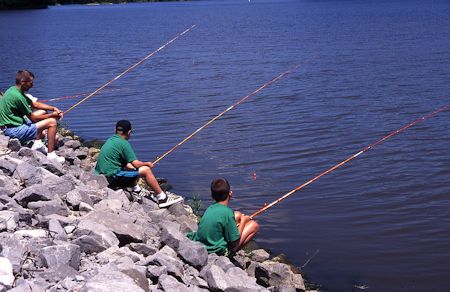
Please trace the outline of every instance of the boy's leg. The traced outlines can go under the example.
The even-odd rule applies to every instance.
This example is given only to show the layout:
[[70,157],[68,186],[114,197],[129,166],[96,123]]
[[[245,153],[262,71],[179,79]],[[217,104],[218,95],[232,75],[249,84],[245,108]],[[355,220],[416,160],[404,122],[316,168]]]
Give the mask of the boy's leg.
[[255,236],[259,229],[259,225],[256,221],[252,220],[245,224],[243,231],[240,238],[239,246],[238,250],[242,248]]
[[246,221],[242,220],[245,215],[238,211],[235,211],[234,214],[237,225],[238,224],[240,232],[240,236],[238,250],[242,249],[251,239],[255,236],[259,229],[259,224],[255,221],[254,220]]
[[43,136],[43,130],[48,129],[47,133],[48,145],[48,151],[49,153],[53,151],[54,151],[56,136],[56,128],[57,124],[56,119],[52,118],[48,118],[48,119],[43,120],[36,123],[37,131],[36,139],[41,139]]
[[156,194],[160,194],[162,191],[162,190],[157,181],[151,170],[148,166],[143,166],[138,169],[140,177],[143,177],[148,185],[149,185]]

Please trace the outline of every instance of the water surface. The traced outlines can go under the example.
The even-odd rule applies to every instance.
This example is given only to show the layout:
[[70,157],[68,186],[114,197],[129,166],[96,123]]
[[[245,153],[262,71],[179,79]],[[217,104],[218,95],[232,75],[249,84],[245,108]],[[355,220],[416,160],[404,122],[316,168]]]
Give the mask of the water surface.
[[[316,58],[225,115],[158,164],[153,171],[159,176],[169,178],[176,191],[187,196],[199,195],[209,205],[209,183],[213,177],[226,177],[232,182],[235,198],[232,207],[251,213],[394,130],[450,102],[448,94],[450,71],[450,3],[446,1],[314,1],[302,0],[254,1],[225,1],[53,7],[47,10],[0,12],[0,87],[5,89],[12,84],[15,73],[19,68],[28,68],[36,74],[35,86],[30,93],[44,99],[93,91],[194,23],[196,28],[114,83],[103,93],[82,104],[66,116],[64,123],[86,139],[105,139],[111,135],[116,121],[125,118],[133,122],[135,131],[131,141],[140,159],[152,161],[208,120],[280,73],[315,56]],[[449,272],[450,253],[449,144],[448,110],[393,138],[360,156],[345,166],[327,175],[260,216],[261,230],[257,241],[277,253],[284,251],[297,266],[301,266],[317,252],[304,270],[312,280],[322,284],[325,291],[359,291],[354,285],[367,285],[370,291],[448,291],[450,287]],[[62,99],[52,103],[63,109],[70,108],[78,99]]]

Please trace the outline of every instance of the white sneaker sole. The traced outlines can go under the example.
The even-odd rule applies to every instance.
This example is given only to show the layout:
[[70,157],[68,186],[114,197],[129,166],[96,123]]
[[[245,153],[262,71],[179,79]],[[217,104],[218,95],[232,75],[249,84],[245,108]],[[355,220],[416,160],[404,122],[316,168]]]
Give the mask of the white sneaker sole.
[[161,203],[157,205],[161,208],[165,208],[177,203],[183,201],[183,198],[182,197],[178,197],[178,198],[162,203]]

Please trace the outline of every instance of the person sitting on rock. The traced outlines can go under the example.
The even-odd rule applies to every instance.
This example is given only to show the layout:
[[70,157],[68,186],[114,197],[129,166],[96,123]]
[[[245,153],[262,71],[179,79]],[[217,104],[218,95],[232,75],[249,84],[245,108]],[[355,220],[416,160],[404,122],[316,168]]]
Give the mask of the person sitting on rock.
[[[59,161],[60,163],[64,162],[64,158],[59,156],[54,152],[56,139],[57,120],[62,119],[64,114],[58,108],[42,103],[30,98],[26,92],[33,87],[34,75],[32,72],[25,70],[19,70],[16,75],[16,85],[9,88],[0,99],[0,128],[6,136],[19,139],[22,144],[34,139],[32,149],[40,151],[47,155],[48,158]],[[41,140],[45,135],[44,130],[47,130],[48,149]],[[51,113],[46,112],[51,110]],[[28,121],[24,118],[27,117]]]
[[151,170],[154,166],[152,162],[145,162],[138,160],[131,145],[128,141],[132,133],[131,123],[127,120],[121,120],[116,123],[116,134],[108,139],[101,148],[96,165],[95,170],[96,174],[104,175],[107,178],[110,188],[124,188],[132,186],[136,186],[137,181],[140,177],[144,178],[148,186],[157,194],[154,198],[157,201],[160,208],[164,208],[183,200],[183,198],[168,192],[164,192],[161,188]]
[[206,248],[209,253],[214,253],[221,255],[227,256],[241,249],[255,236],[259,229],[259,224],[248,216],[243,214],[238,211],[234,211],[228,205],[232,197],[232,193],[229,182],[225,179],[219,178],[213,180],[211,184],[211,196],[216,202],[207,208],[199,223],[197,232],[192,232],[187,235],[190,239],[201,242]]

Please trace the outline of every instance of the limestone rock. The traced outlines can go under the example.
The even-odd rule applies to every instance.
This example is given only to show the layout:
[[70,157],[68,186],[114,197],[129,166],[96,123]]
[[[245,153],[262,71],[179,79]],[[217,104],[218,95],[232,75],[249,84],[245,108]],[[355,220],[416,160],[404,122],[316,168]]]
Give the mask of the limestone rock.
[[0,257],[0,284],[11,287],[14,282],[13,268],[11,263],[8,259],[4,257]]
[[27,206],[29,202],[42,201],[47,201],[51,200],[55,197],[54,196],[49,190],[47,187],[41,184],[37,184],[26,188],[19,192],[13,197],[21,206],[26,207],[28,207]]
[[201,269],[207,262],[208,254],[205,247],[201,243],[189,240],[186,238],[187,240],[181,241],[178,249],[178,253],[183,260],[190,265],[194,266],[198,269]]
[[130,277],[122,272],[110,270],[111,271],[101,271],[93,277],[87,281],[87,283],[80,290],[80,292],[88,292],[92,291],[103,292],[117,291],[128,292],[142,292],[146,291],[136,284],[136,282]]
[[8,211],[4,210],[6,211],[0,211],[0,227],[2,222],[4,223],[4,229],[0,228],[0,232],[5,230],[9,231],[13,231],[17,228],[17,224],[19,220],[19,216],[17,212],[12,211]]
[[80,246],[73,244],[66,244],[62,245],[58,245],[45,247],[40,251],[40,257],[45,267],[54,267],[58,266],[62,264],[66,264],[70,266],[76,270],[78,270],[80,263]]

